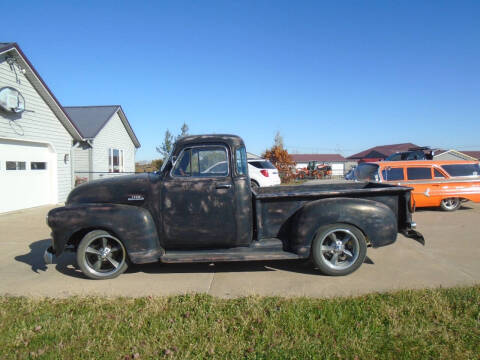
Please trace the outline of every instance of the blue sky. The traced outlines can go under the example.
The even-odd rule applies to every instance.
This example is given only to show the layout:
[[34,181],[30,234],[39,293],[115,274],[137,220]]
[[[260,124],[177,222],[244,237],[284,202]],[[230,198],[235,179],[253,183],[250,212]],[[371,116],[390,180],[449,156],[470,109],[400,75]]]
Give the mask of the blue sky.
[[2,3],[1,41],[17,41],[63,106],[121,104],[142,145],[137,154],[137,160],[159,158],[154,148],[161,143],[167,128],[176,134],[184,121],[189,125],[191,133],[233,133],[243,137],[249,151],[259,153],[271,146],[276,132],[280,131],[290,151],[352,154],[375,145],[405,142],[449,148],[480,151],[480,1],[377,1],[174,1],[61,1],[57,2],[11,1]]

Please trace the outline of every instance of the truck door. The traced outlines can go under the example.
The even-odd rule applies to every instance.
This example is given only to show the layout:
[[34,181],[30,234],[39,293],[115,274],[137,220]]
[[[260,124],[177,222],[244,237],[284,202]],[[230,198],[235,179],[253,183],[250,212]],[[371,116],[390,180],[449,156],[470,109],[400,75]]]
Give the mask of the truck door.
[[199,249],[226,248],[234,246],[236,237],[236,227],[234,211],[234,188],[232,180],[232,173],[229,152],[226,146],[220,145],[202,145],[183,149],[169,174],[165,177],[162,194],[162,215],[166,249]]

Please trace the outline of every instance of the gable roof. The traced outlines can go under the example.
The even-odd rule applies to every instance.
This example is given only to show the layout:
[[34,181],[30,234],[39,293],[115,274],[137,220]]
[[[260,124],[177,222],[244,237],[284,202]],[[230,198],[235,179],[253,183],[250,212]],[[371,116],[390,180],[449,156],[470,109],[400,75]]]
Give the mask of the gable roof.
[[76,140],[82,140],[82,138],[79,131],[64,110],[62,106],[49,88],[20,48],[17,43],[11,42],[0,42],[0,54],[7,53],[7,52],[14,58],[18,65],[25,69],[25,76],[30,82],[35,89],[48,105],[59,120],[72,137]]
[[294,161],[298,163],[305,163],[310,161],[329,162],[344,162],[349,161],[341,155],[339,154],[290,154],[293,160]]
[[140,148],[140,144],[129,123],[120,105],[107,105],[105,106],[72,106],[64,107],[65,111],[76,125],[84,139],[94,139],[112,117],[118,112],[119,116],[123,123],[130,137],[136,148]]
[[417,147],[419,146],[412,143],[401,143],[397,144],[385,145],[373,147],[353,155],[346,158],[348,159],[352,159],[375,158],[385,158],[397,152],[401,152],[408,151],[408,149],[413,147]]
[[462,153],[463,153],[474,158],[478,160],[480,160],[480,151],[462,151]]
[[[470,155],[468,151],[459,151],[457,150],[452,149],[448,150],[436,150],[434,155],[434,159],[439,156],[445,154],[449,153],[461,159],[466,160],[478,160],[478,157],[476,157],[471,154]],[[480,155],[480,152],[478,152],[478,155]]]

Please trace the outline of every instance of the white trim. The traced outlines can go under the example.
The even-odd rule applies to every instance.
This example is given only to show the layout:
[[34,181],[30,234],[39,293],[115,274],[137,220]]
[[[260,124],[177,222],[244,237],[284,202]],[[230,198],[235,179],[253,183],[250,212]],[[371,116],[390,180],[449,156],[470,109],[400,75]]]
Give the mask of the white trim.
[[[29,70],[25,72],[25,77],[30,81],[32,85],[39,94],[48,105],[51,106],[53,105],[56,108],[51,110],[66,129],[70,136],[76,140],[83,140],[81,135],[70,120],[59,103],[52,96],[50,92],[44,85],[42,80],[37,76],[35,71],[29,65],[27,61],[18,50],[15,46],[9,48],[1,53],[0,55],[13,51],[16,55],[16,60],[20,60],[21,64],[20,65],[24,68]],[[41,92],[37,87],[39,84],[42,90]],[[66,126],[67,123],[70,126]]]

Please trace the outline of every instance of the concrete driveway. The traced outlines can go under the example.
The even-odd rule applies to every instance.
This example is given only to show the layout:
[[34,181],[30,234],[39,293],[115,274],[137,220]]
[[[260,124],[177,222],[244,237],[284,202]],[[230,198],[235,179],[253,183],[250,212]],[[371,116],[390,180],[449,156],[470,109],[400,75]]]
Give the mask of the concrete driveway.
[[43,253],[49,244],[49,229],[45,223],[45,216],[50,208],[44,207],[0,215],[0,294],[61,297],[75,295],[139,296],[152,295],[168,295],[190,293],[206,293],[221,297],[233,297],[253,295],[306,296],[322,297],[356,295],[370,292],[429,287],[480,284],[480,204],[468,204],[453,214],[435,210],[420,210],[413,216],[418,225],[418,230],[424,234],[426,241],[425,247],[414,241],[399,235],[397,242],[393,245],[378,249],[369,249],[367,262],[355,273],[345,277],[324,277],[300,261],[284,261],[270,262],[173,265],[151,264],[133,267],[117,279],[101,281],[88,280],[74,267],[75,261],[73,254],[65,254],[54,264],[46,266],[43,262]]

